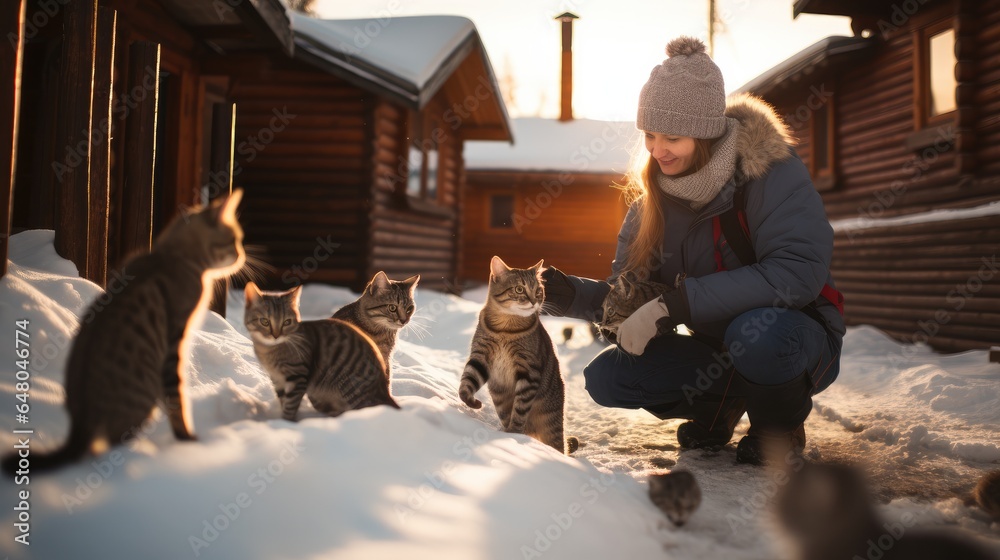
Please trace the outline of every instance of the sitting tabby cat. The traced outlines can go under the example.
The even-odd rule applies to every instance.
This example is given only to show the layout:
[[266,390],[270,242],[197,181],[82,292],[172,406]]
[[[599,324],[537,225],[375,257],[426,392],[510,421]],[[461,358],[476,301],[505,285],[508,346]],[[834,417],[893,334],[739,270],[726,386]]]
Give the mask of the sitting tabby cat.
[[314,321],[301,321],[299,313],[300,286],[285,292],[263,292],[252,281],[245,286],[246,305],[244,323],[251,336],[256,356],[270,376],[282,408],[282,419],[295,421],[302,399],[307,394],[316,411],[335,417],[349,410],[385,404],[395,408],[400,408],[390,394],[384,361],[373,341],[356,327],[340,319],[326,319]]
[[[499,257],[493,256],[487,300],[479,316],[479,321],[471,343],[471,352],[460,382],[459,395],[463,402],[475,410],[483,405],[474,395],[484,384],[488,384],[490,394],[504,429],[509,432],[526,434],[564,453],[568,450],[564,437],[564,387],[553,345],[539,318],[539,312],[544,300],[544,289],[539,276],[543,261],[527,269],[509,268]],[[569,438],[569,453],[573,452],[578,444],[575,438]]]
[[626,271],[616,279],[604,301],[602,319],[599,325],[600,330],[605,339],[615,342],[619,325],[640,307],[650,301],[674,289],[670,285],[646,280],[640,280],[634,272]]
[[[128,439],[149,416],[159,401],[163,406],[177,440],[195,440],[185,392],[186,337],[193,326],[198,324],[213,292],[213,282],[239,270],[244,265],[243,234],[235,214],[243,192],[237,189],[227,198],[217,200],[199,211],[175,218],[156,239],[149,253],[133,257],[123,266],[123,277],[129,280],[122,290],[107,301],[95,302],[84,315],[90,319],[84,322],[74,340],[65,371],[66,406],[70,420],[69,437],[60,449],[48,454],[31,453],[30,470],[39,471],[54,468]],[[18,469],[19,456],[11,454],[3,462],[3,469],[10,474]]]
[[390,280],[384,272],[379,271],[365,288],[358,300],[339,309],[332,317],[351,323],[357,327],[375,342],[386,365],[386,375],[390,376],[390,357],[395,344],[398,332],[408,323],[414,312],[414,292],[419,279],[419,275],[400,281]]
[[797,548],[797,557],[806,560],[852,560],[858,558],[879,558],[883,560],[934,560],[946,558],[961,558],[965,560],[986,560],[995,558],[972,538],[960,538],[953,533],[917,529],[899,520],[883,520],[875,508],[872,498],[861,473],[856,468],[844,465],[807,463],[797,473],[793,473],[778,497],[777,512],[782,526]]

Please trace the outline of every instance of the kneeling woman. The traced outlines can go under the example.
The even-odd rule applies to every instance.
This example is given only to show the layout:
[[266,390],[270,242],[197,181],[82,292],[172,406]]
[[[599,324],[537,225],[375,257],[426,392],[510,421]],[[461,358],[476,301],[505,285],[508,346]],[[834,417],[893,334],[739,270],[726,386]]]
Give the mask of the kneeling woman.
[[[642,306],[620,325],[617,344],[598,355],[585,370],[586,388],[597,403],[607,406],[645,409],[662,418],[688,418],[676,434],[682,448],[724,445],[731,439],[736,424],[746,411],[752,426],[737,448],[737,461],[761,465],[769,452],[801,451],[806,443],[803,424],[812,408],[811,396],[827,387],[837,377],[844,328],[840,299],[829,272],[834,237],[821,200],[804,165],[792,149],[786,127],[770,106],[747,95],[726,100],[721,73],[697,39],[680,38],[667,45],[668,59],[654,68],[641,93],[636,125],[643,133],[649,158],[627,187],[633,201],[620,231],[611,280],[630,270],[639,278],[667,284],[675,288]],[[550,267],[544,274],[548,301],[556,314],[599,321],[602,303],[610,288],[606,282],[570,276]],[[694,335],[677,335],[676,326],[684,324]]]

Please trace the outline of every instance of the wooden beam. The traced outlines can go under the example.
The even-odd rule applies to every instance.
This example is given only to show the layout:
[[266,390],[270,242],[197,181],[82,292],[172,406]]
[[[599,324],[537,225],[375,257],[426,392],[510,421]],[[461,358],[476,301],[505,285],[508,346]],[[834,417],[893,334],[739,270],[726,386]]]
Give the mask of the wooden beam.
[[153,186],[156,145],[157,107],[159,76],[160,44],[138,41],[130,45],[126,86],[128,97],[126,102],[132,107],[125,121],[125,133],[124,182],[122,192],[122,220],[121,253],[124,257],[135,251],[149,251],[152,242]]
[[[210,164],[210,171],[208,188],[210,200],[226,196],[232,193],[233,169],[233,154],[235,139],[236,105],[232,103],[214,103],[212,109],[212,122]],[[209,308],[225,318],[228,292],[228,279],[220,279],[215,282],[213,297]]]
[[0,168],[9,171],[9,178],[0,183],[0,197],[5,201],[6,209],[0,216],[0,276],[5,275],[7,270],[8,242],[11,232],[14,186],[16,166],[21,80],[21,72],[23,64],[24,38],[24,29],[27,0],[20,0],[16,2],[5,2],[0,10],[0,21],[5,22],[0,28],[0,32],[11,40],[11,49],[3,48],[3,52],[0,56],[0,127]]
[[95,38],[98,0],[78,0],[64,6],[64,25],[58,93],[58,118],[56,132],[57,157],[63,158],[62,164],[58,167],[57,176],[55,248],[58,253],[74,263],[82,277],[88,277],[88,234],[91,144]]
[[96,39],[93,101],[94,137],[98,141],[91,148],[90,176],[91,182],[88,245],[88,278],[101,286],[106,285],[109,256],[109,213],[113,90],[112,86],[115,62],[117,15],[115,10],[101,6],[98,11]]

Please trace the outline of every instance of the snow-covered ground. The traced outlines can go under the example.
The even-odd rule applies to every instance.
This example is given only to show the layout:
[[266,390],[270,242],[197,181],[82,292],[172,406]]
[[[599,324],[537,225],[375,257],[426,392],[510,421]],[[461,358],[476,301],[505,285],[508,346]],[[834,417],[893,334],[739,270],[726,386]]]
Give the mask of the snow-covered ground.
[[[0,554],[13,558],[229,559],[382,558],[698,558],[757,559],[782,557],[784,552],[766,502],[778,484],[767,470],[736,465],[732,445],[716,452],[677,452],[674,431],[679,421],[662,422],[644,412],[600,408],[585,393],[582,367],[601,349],[582,322],[546,317],[567,381],[567,431],[584,442],[574,457],[565,457],[529,438],[502,433],[488,397],[482,410],[468,410],[457,398],[457,383],[485,291],[479,289],[463,298],[418,290],[418,314],[397,345],[392,389],[403,409],[371,408],[332,419],[307,412],[298,424],[283,422],[269,381],[257,363],[241,323],[241,293],[232,294],[228,321],[211,314],[192,340],[189,376],[198,443],[176,443],[158,412],[141,431],[142,439],[49,475],[32,475],[27,484],[0,481]],[[873,328],[849,330],[840,380],[816,399],[816,408],[807,425],[810,458],[866,460],[888,520],[911,512],[923,526],[945,525],[985,537],[1000,553],[1000,527],[963,500],[981,474],[1000,467],[1000,365],[987,363],[986,351],[942,356],[924,347],[898,344]],[[12,237],[10,270],[0,283],[0,353],[0,416],[3,450],[13,448],[16,429],[32,429],[31,447],[38,450],[57,447],[67,433],[61,382],[70,343],[88,303],[103,293],[52,250],[52,232],[32,231]],[[671,527],[646,498],[645,477],[676,466],[694,471],[705,493],[702,507],[682,530]],[[15,329],[26,319],[32,363],[27,424],[16,422]],[[306,318],[323,317],[356,297],[345,289],[307,284],[302,300]],[[30,547],[17,543],[19,516],[30,523]],[[26,514],[18,492],[29,491]],[[744,418],[734,441],[746,430]]]

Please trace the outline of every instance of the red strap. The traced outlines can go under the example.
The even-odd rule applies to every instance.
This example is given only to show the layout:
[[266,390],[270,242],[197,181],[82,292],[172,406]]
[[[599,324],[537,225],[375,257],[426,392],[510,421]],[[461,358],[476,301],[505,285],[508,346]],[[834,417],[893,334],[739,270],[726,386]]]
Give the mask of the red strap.
[[[721,244],[722,230],[720,217],[718,215],[713,217],[713,239],[714,255],[716,266],[716,271],[719,272],[727,270],[723,264],[721,249]],[[842,316],[844,313],[844,297],[842,293],[828,284],[823,286],[819,295],[825,298],[833,304]],[[741,225],[749,238],[749,229],[745,212],[739,211],[738,216]]]
[[835,305],[840,314],[844,315],[844,297],[842,293],[826,283],[821,291],[820,295]]

